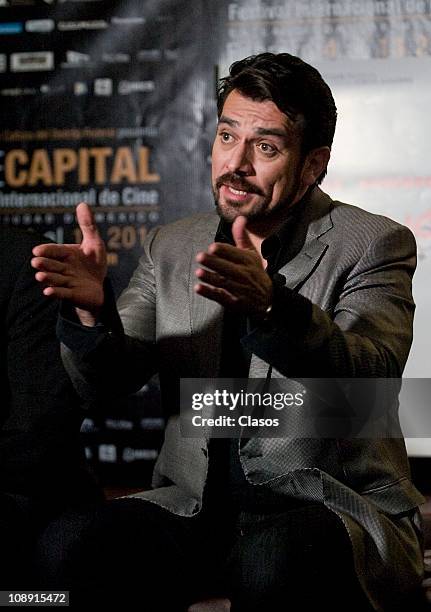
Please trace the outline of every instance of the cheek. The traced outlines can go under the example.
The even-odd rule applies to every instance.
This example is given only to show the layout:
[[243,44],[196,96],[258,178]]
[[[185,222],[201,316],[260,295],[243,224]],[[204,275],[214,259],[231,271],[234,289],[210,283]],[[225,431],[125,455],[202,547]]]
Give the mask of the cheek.
[[[275,168],[261,168],[260,177],[260,184],[267,195],[271,195],[276,199],[288,189],[289,185],[289,176],[284,164],[283,165],[279,165]],[[257,174],[259,176],[258,171]]]
[[212,150],[211,160],[212,172],[212,176],[213,180],[214,180],[219,177],[222,173],[221,171],[222,167],[222,161],[221,156],[215,144],[214,143]]
[[288,181],[287,181],[285,177],[283,177],[271,184],[271,189],[273,197],[273,198],[278,200],[281,197],[288,191],[289,187]]

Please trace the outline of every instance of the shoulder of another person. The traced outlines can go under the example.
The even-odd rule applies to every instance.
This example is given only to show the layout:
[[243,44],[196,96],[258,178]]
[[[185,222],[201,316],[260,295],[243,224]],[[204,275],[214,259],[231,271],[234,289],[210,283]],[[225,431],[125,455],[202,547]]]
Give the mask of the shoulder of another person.
[[32,257],[32,249],[37,245],[46,242],[53,242],[41,234],[30,229],[26,230],[21,228],[8,227],[0,226],[0,269],[4,274],[5,268],[17,270],[21,269],[25,262]]
[[0,226],[0,247],[2,251],[6,248],[14,249],[18,251],[26,252],[38,244],[52,242],[50,239],[38,232],[30,228],[26,229],[18,227]]

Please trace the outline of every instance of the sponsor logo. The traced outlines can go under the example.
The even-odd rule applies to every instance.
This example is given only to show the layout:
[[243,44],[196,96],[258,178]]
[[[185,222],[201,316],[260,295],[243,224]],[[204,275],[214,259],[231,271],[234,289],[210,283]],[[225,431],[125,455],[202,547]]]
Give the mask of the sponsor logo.
[[131,27],[144,24],[147,20],[143,17],[135,17],[131,16],[127,17],[118,17],[114,16],[111,20],[112,25],[120,26]]
[[50,32],[54,30],[55,24],[54,20],[50,19],[36,19],[34,20],[29,20],[25,22],[25,30],[30,33],[46,33]]
[[152,461],[156,459],[158,455],[157,449],[146,449],[138,448],[140,449],[125,447],[122,454],[122,458],[125,463],[128,463],[136,461]]
[[115,463],[117,460],[117,447],[112,444],[100,444],[98,448],[98,457],[100,462],[109,463]]
[[66,62],[64,62],[60,65],[64,68],[74,68],[86,66],[90,66],[91,62],[91,58],[89,54],[84,53],[72,50],[66,50]]
[[99,428],[96,425],[94,420],[90,418],[85,418],[81,426],[81,430],[79,430],[83,433],[86,433],[98,431]]
[[102,61],[106,63],[112,63],[110,64],[119,63],[129,63],[131,59],[130,55],[126,53],[104,53],[102,56]]
[[142,429],[147,430],[163,430],[164,426],[164,419],[159,417],[145,417],[140,420],[140,425]]
[[57,24],[57,29],[60,31],[68,31],[91,30],[102,30],[108,28],[108,23],[104,20],[83,20],[81,21],[59,21]]
[[129,81],[123,80],[119,82],[118,89],[118,93],[121,95],[128,95],[134,93],[146,93],[154,91],[155,87],[154,81],[149,80],[147,81]]
[[137,61],[142,62],[151,62],[160,61],[162,58],[171,61],[177,60],[179,57],[179,49],[164,49],[163,51],[160,49],[142,49],[137,52],[136,57]]
[[117,419],[107,418],[105,421],[105,425],[108,429],[121,430],[133,430],[134,426],[134,425],[133,421],[128,420],[124,419]]
[[7,68],[7,58],[6,54],[0,54],[0,73],[6,72]]
[[84,63],[88,63],[91,59],[89,54],[84,53],[71,50],[66,51],[66,60],[68,63],[81,65]]
[[94,94],[98,96],[111,96],[113,91],[113,83],[112,79],[108,78],[99,78],[94,80]]
[[48,5],[53,5],[55,2],[55,0],[0,0],[0,8],[5,7],[16,7],[29,6],[33,6],[37,5],[37,3],[41,1]]
[[162,53],[160,49],[143,49],[137,52],[137,60],[142,62],[151,61],[157,61],[161,60]]
[[66,86],[64,85],[60,85],[42,84],[40,87],[40,91],[42,94],[49,95],[62,94],[66,91]]
[[88,93],[88,87],[87,83],[80,81],[76,82],[75,82],[73,87],[74,93],[75,96],[79,96],[84,95]]
[[38,92],[36,88],[8,88],[0,90],[0,96],[14,97],[32,95],[34,95]]
[[0,35],[8,35],[19,34],[23,32],[23,23],[19,22],[10,22],[6,23],[0,23]]
[[11,64],[10,68],[12,72],[24,72],[47,71],[54,70],[54,53],[51,51],[45,51],[43,52],[29,52],[15,53],[11,54]]
[[11,7],[36,6],[42,4],[49,5],[51,6],[55,4],[56,0],[0,0],[0,8],[5,7]]

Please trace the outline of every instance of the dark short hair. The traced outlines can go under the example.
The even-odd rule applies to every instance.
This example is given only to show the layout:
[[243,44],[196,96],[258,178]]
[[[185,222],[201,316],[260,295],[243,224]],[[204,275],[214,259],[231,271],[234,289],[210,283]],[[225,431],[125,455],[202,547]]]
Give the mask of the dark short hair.
[[[304,156],[314,148],[325,146],[331,148],[335,130],[337,111],[331,90],[317,70],[298,57],[285,53],[275,54],[267,52],[235,62],[230,66],[229,75],[219,81],[217,96],[218,117],[220,117],[227,96],[235,89],[245,96],[258,101],[272,100],[283,113],[302,127],[301,151]],[[326,173],[326,169],[318,178],[317,183],[321,183]]]

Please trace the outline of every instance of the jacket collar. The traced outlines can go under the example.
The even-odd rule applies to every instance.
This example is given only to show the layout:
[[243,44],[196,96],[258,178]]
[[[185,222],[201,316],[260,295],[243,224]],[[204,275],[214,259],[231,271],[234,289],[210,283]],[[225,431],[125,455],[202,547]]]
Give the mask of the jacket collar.
[[286,286],[292,289],[297,289],[310,275],[320,262],[328,246],[325,235],[333,226],[331,215],[332,199],[319,188],[315,187],[311,193],[308,202],[302,207],[301,212],[296,219],[295,228],[292,228],[290,249],[290,257],[278,272],[286,278]]
[[[221,349],[223,309],[219,304],[196,294],[193,289],[196,282],[195,271],[197,267],[194,260],[197,252],[206,250],[214,240],[219,226],[219,217],[215,214],[208,214],[198,218],[195,228],[191,251],[189,279],[190,326],[194,354],[199,363],[197,371],[201,372],[201,377],[212,377],[218,374]],[[319,264],[328,246],[324,236],[333,226],[331,215],[332,199],[316,186],[312,191],[296,217],[294,225],[289,231],[291,238],[288,261],[278,272],[286,278],[286,286],[296,290],[308,278]]]

